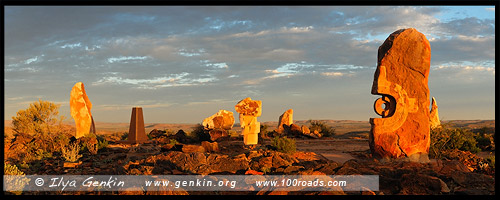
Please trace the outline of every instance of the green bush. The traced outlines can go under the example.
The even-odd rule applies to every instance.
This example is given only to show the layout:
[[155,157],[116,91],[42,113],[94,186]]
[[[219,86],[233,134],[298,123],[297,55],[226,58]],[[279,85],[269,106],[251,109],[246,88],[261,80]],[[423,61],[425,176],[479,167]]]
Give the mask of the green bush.
[[330,137],[335,135],[335,128],[329,126],[324,122],[317,120],[310,120],[308,121],[310,125],[309,128],[311,132],[314,132],[316,130],[324,137]]
[[431,142],[429,152],[430,156],[434,158],[441,158],[441,152],[447,150],[456,149],[464,151],[468,151],[472,153],[477,153],[482,150],[477,146],[477,142],[475,138],[476,134],[467,129],[459,128],[449,128],[446,126],[441,127],[443,128],[431,129],[430,135],[431,137]]
[[109,144],[107,140],[103,138],[104,139],[100,140],[98,138],[98,148],[99,150],[107,148],[107,147]]
[[288,138],[285,136],[286,137],[281,137],[275,136],[272,141],[271,146],[275,149],[280,152],[287,153],[293,153],[297,150],[296,149],[295,139]]
[[174,139],[169,139],[168,145],[169,144],[174,145],[179,144],[181,143]]

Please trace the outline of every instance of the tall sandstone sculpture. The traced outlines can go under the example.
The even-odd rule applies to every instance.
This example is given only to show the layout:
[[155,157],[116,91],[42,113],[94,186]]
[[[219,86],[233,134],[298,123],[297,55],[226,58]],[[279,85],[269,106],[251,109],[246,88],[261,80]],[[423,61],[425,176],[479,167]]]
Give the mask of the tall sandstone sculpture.
[[432,97],[432,107],[430,113],[430,128],[433,129],[437,128],[441,126],[441,123],[439,118],[438,109],[437,103],[434,97]]
[[244,138],[244,145],[254,145],[258,144],[258,135],[260,132],[260,122],[257,121],[257,117],[261,116],[262,112],[262,102],[259,100],[253,100],[249,97],[242,100],[235,105],[235,109],[239,114],[240,125],[242,129],[242,133]]
[[379,48],[378,53],[378,62],[371,93],[375,95],[382,95],[382,97],[376,100],[374,106],[375,112],[383,118],[370,118],[371,128],[369,142],[371,151],[375,156],[389,158],[409,157],[412,158],[424,156],[427,157],[430,145],[429,98],[428,77],[430,69],[431,50],[429,42],[423,34],[412,28],[397,30],[389,36]]
[[75,138],[80,138],[91,132],[95,134],[95,126],[91,112],[92,104],[86,94],[83,82],[77,82],[73,87],[70,94],[70,107],[71,115],[75,121],[76,129],[76,133]]
[[279,122],[278,126],[276,130],[277,133],[282,134],[285,130],[284,126],[283,125],[291,126],[292,123],[293,125],[293,109],[290,109],[286,111],[279,117]]
[[204,128],[204,129],[206,133],[207,131],[210,136],[212,141],[216,141],[217,139],[221,137],[225,137],[229,136],[228,131],[231,130],[234,124],[234,117],[232,112],[231,111],[223,110],[219,110],[217,113],[203,120],[202,124]]

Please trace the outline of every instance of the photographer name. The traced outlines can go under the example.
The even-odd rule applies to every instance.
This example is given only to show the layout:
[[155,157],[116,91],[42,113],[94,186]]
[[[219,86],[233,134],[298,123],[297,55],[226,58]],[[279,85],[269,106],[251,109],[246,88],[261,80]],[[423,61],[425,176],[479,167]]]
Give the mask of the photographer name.
[[64,177],[56,178],[51,178],[51,183],[48,187],[62,187],[62,192],[67,187],[72,187],[76,188],[78,184],[79,185],[80,185],[84,187],[106,187],[110,188],[115,187],[124,187],[125,182],[123,181],[118,181],[118,179],[111,176],[110,176],[108,180],[97,180],[93,178],[95,177],[90,177],[86,179],[79,184],[77,180],[65,180]]

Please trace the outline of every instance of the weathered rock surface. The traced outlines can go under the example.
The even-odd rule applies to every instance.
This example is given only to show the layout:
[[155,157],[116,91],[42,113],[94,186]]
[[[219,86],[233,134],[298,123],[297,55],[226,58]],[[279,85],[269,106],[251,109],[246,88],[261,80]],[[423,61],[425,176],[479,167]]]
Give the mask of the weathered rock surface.
[[276,130],[277,133],[283,133],[285,130],[283,126],[284,125],[291,126],[289,125],[293,124],[293,109],[288,109],[290,110],[285,111],[279,118],[278,126]]
[[195,152],[199,153],[203,153],[205,152],[205,148],[203,146],[197,145],[183,145],[182,150],[182,152],[187,153],[195,153]]
[[262,102],[258,100],[253,100],[249,97],[242,100],[235,105],[235,110],[240,113],[239,118],[245,145],[256,145],[258,142],[258,135],[260,132],[260,122],[257,121],[257,117],[261,116],[262,112]]
[[430,128],[432,129],[437,128],[441,126],[441,123],[439,117],[438,108],[437,103],[434,97],[432,97],[432,105],[430,113]]
[[207,153],[208,152],[219,152],[219,147],[217,142],[214,142],[202,141],[201,144]]
[[380,157],[389,157],[396,158],[409,156],[413,154],[427,154],[429,149],[430,142],[429,105],[430,105],[429,98],[428,77],[430,68],[431,51],[429,42],[425,37],[414,28],[398,30],[391,34],[379,48],[378,53],[378,62],[371,93],[375,95],[382,95],[382,97],[376,100],[374,107],[376,113],[382,116],[382,118],[371,118],[370,121],[372,127],[370,133],[370,148],[373,154]]
[[79,138],[84,136],[92,131],[95,135],[95,127],[93,119],[91,112],[92,104],[86,94],[83,82],[77,82],[73,87],[70,94],[70,105],[71,115],[75,121],[76,127],[76,133],[75,138]]

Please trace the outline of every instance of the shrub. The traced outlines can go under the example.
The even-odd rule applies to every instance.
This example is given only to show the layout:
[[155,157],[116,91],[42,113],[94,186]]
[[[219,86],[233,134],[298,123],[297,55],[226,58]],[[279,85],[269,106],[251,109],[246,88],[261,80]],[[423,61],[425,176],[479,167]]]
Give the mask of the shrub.
[[276,136],[276,137],[273,138],[271,145],[273,148],[280,152],[287,153],[293,153],[297,150],[296,149],[295,139],[291,139],[286,137],[287,136],[279,138],[281,137]]
[[31,104],[27,110],[19,110],[16,117],[12,117],[13,132],[18,133],[24,133],[32,135],[46,134],[49,133],[58,132],[62,124],[63,117],[61,117],[59,121],[57,120],[58,116],[58,108],[61,106],[51,102],[45,101],[40,100]]
[[66,147],[62,147],[62,156],[66,161],[71,162],[75,162],[80,158],[83,156],[79,154],[79,152],[80,148],[78,143],[75,142],[70,144]]
[[316,130],[320,133],[321,133],[323,137],[330,137],[335,135],[335,128],[329,126],[324,122],[317,120],[310,120],[308,121],[310,125],[309,128],[311,132],[314,132]]
[[20,171],[17,167],[16,165],[11,165],[7,163],[4,163],[4,175],[14,175],[17,177],[4,176],[5,189],[6,189],[10,192],[15,193],[13,194],[19,195],[21,194],[25,185],[29,183],[30,179],[24,177],[24,172]]
[[476,146],[477,142],[475,138],[475,134],[469,130],[461,128],[449,128],[446,124],[442,128],[432,129],[430,133],[431,138],[431,142],[429,152],[430,156],[436,158],[441,158],[441,152],[447,150],[456,149],[464,151],[468,151],[472,153],[477,153],[482,150]]
[[194,139],[200,142],[203,141],[210,141],[210,136],[205,130],[202,124],[197,124],[194,128],[190,135],[192,137],[194,137]]
[[268,132],[269,133],[267,129],[268,129],[268,125],[260,125],[260,132],[259,134],[260,138],[269,138],[268,136]]
[[494,170],[495,166],[495,155],[491,155],[487,157],[486,160],[489,164],[489,166],[491,166]]
[[121,138],[119,139],[123,140],[127,140],[128,138],[128,132],[124,132],[121,136]]
[[173,145],[180,144],[180,142],[179,142],[175,139],[169,139],[168,145],[169,144]]
[[29,163],[33,161],[52,157],[53,153],[60,150],[59,148],[62,144],[66,144],[70,141],[68,135],[72,135],[63,128],[62,121],[64,117],[58,117],[59,112],[58,111],[59,105],[39,99],[38,101],[31,103],[29,107],[25,110],[19,110],[16,116],[12,118],[13,130],[15,138],[12,140],[13,158],[15,158],[21,163]]
[[99,150],[107,148],[107,147],[109,144],[107,140],[103,138],[104,139],[100,140],[98,138],[98,148]]

